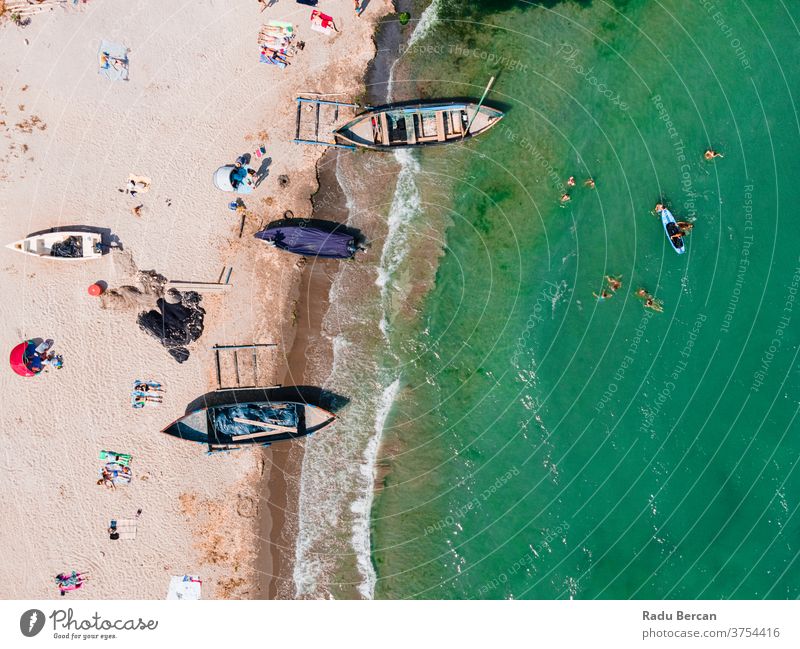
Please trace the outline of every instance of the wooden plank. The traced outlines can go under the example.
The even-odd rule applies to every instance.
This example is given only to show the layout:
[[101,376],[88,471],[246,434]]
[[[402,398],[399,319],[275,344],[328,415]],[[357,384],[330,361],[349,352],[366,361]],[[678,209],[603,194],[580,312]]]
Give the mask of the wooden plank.
[[440,142],[444,142],[446,139],[446,130],[444,118],[444,111],[439,111],[436,113],[437,125],[437,140]]
[[174,288],[180,291],[195,291],[199,292],[204,291],[224,291],[228,289],[232,286],[232,284],[191,282],[174,281],[170,280],[165,286],[165,289]]
[[449,111],[448,113],[450,118],[451,126],[451,130],[454,135],[460,135],[463,131],[463,126],[461,120],[461,114],[459,110],[459,112]]
[[[421,116],[417,113],[410,113],[406,116],[407,124],[407,143],[412,145],[416,143],[417,139],[417,124],[420,123]],[[409,129],[409,122],[411,127]]]
[[[251,439],[265,437],[281,434],[284,431],[263,431],[250,434],[235,436],[231,437],[233,441],[238,441],[247,439]],[[294,429],[286,432],[296,433],[297,431]]]
[[388,145],[390,142],[389,131],[388,118],[386,112],[380,113],[381,135],[381,142],[378,144],[384,144]]
[[301,118],[302,108],[302,104],[299,100],[297,103],[296,126],[296,132],[295,139],[300,139]]
[[[260,427],[273,429],[278,432],[297,432],[296,427],[288,427],[259,421],[236,417],[232,418],[234,422],[257,426]],[[238,438],[240,436],[234,436],[234,438]]]
[[222,388],[221,371],[221,366],[220,362],[219,349],[215,349],[216,372],[218,384],[218,388]]

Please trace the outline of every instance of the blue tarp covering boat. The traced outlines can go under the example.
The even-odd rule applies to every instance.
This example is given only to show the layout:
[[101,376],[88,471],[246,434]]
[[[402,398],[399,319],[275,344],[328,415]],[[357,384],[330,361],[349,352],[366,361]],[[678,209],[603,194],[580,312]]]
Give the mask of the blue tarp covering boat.
[[353,235],[335,228],[330,231],[309,225],[292,224],[271,226],[255,234],[256,237],[279,249],[299,255],[343,259],[352,258],[358,248]]

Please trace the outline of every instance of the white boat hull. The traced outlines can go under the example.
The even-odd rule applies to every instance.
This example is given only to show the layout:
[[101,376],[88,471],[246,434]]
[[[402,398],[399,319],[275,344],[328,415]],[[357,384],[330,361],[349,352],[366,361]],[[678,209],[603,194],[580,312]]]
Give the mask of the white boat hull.
[[[97,249],[97,244],[101,244],[101,235],[93,232],[57,231],[33,236],[8,244],[7,248],[33,257],[46,258],[64,261],[74,261],[98,258],[102,256],[102,252]],[[75,237],[81,240],[82,257],[63,257],[50,255],[53,245],[63,242],[70,237]]]

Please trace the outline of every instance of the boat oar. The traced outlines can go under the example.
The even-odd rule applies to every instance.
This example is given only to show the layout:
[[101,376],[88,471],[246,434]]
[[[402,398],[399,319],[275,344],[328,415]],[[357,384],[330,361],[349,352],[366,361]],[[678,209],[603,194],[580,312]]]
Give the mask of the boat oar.
[[495,80],[495,76],[492,76],[487,85],[475,111],[466,128],[462,133],[462,141],[466,135],[471,127],[480,110],[481,107]]

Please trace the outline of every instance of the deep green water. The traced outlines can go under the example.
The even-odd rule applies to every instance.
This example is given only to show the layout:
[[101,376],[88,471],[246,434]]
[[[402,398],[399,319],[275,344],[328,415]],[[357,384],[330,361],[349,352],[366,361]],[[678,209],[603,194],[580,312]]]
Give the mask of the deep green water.
[[[391,332],[403,366],[400,389],[383,438],[380,460],[389,470],[372,510],[372,547],[379,598],[797,598],[800,594],[800,473],[796,469],[800,449],[798,352],[800,253],[796,207],[800,202],[799,37],[800,7],[768,0],[702,2],[633,0],[613,3],[473,4],[469,13],[444,3],[441,20],[408,54],[411,72],[396,80],[396,97],[479,95],[489,76],[498,75],[491,99],[509,106],[508,117],[481,141],[420,156],[422,197],[448,218],[445,252],[420,314]],[[695,221],[686,256],[677,256],[668,246],[660,223],[649,211],[664,196],[678,218]],[[625,288],[603,303],[592,300],[607,274],[622,274]],[[664,313],[651,315],[631,293],[640,285],[664,301]],[[557,201],[570,174],[579,181],[566,208]],[[726,155],[706,163],[701,155],[709,144]],[[588,175],[596,179],[596,190],[581,186]]]

